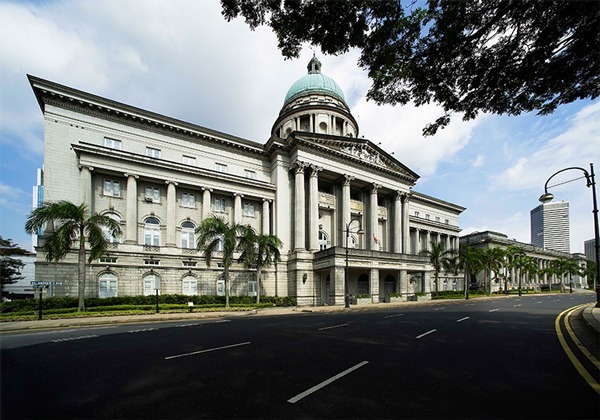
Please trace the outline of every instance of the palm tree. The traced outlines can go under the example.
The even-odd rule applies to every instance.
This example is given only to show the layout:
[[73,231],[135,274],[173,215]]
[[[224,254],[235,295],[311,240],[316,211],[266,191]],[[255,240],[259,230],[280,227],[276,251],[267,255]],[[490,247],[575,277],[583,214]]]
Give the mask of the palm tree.
[[46,254],[46,261],[58,261],[65,258],[77,240],[79,241],[78,252],[78,311],[85,311],[86,255],[86,242],[89,242],[89,254],[88,263],[101,257],[107,249],[108,239],[103,229],[107,230],[108,235],[115,237],[122,234],[118,222],[105,215],[95,214],[90,214],[85,204],[77,205],[68,201],[62,201],[46,203],[41,207],[34,209],[29,215],[25,225],[26,232],[30,234],[36,233],[46,225],[51,224],[55,226],[44,239],[42,249]]
[[491,294],[492,273],[496,273],[496,278],[502,267],[504,259],[505,252],[502,248],[487,247],[483,251],[481,256],[485,272],[486,281],[487,283],[486,288],[486,292],[488,296]]
[[282,241],[275,235],[271,235],[257,234],[250,226],[245,233],[245,239],[242,243],[242,252],[238,261],[245,263],[246,267],[256,266],[257,270],[256,276],[257,286],[257,295],[256,304],[260,303],[260,295],[262,275],[262,267],[268,267],[273,263],[278,263],[281,259],[281,255],[279,250],[283,245]]
[[455,253],[454,250],[447,250],[442,242],[438,243],[434,241],[430,241],[430,249],[425,249],[420,251],[420,255],[428,256],[430,261],[434,268],[434,272],[436,288],[436,292],[440,291],[439,290],[438,284],[439,278],[439,273],[444,265],[449,263],[449,261]]
[[248,234],[248,230],[253,228],[237,223],[231,224],[214,215],[203,220],[196,230],[198,235],[197,244],[197,249],[202,251],[206,262],[209,267],[215,252],[221,252],[224,271],[223,275],[225,288],[226,308],[229,308],[229,271],[231,266],[234,261],[234,253],[247,248],[246,242],[251,239],[251,235]]
[[554,260],[550,263],[554,269],[556,274],[560,276],[561,284],[561,290],[564,291],[564,275],[575,275],[581,273],[581,269],[576,261],[572,259],[568,258],[561,257],[560,259]]
[[468,291],[470,284],[471,275],[477,276],[483,269],[482,253],[481,249],[467,245],[460,247],[459,256],[459,267],[465,270],[465,277],[464,281],[465,285],[465,298],[468,299]]

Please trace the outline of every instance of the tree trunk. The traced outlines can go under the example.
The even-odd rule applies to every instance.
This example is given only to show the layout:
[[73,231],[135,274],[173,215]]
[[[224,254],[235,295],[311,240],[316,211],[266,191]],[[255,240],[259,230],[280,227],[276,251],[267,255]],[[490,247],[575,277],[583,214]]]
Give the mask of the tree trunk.
[[257,286],[256,294],[257,292],[256,303],[259,304],[260,302],[260,285],[262,272],[262,268],[259,264],[257,267],[256,280]]
[[85,240],[83,228],[80,228],[80,242],[78,256],[78,307],[78,311],[85,311],[85,271],[86,259]]
[[225,267],[224,274],[224,278],[225,296],[225,307],[229,309],[229,267]]

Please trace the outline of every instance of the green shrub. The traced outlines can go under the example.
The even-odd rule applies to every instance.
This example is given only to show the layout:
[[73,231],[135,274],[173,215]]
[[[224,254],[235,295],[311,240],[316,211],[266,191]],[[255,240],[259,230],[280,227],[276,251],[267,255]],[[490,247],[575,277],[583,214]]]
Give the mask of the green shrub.
[[432,292],[431,294],[431,298],[434,299],[459,299],[464,298],[464,292],[456,291],[440,291],[438,292]]

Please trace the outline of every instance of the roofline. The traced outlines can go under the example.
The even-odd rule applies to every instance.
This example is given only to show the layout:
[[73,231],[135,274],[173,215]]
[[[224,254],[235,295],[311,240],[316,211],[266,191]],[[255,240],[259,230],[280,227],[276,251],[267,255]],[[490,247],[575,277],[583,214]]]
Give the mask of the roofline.
[[207,135],[243,145],[252,148],[262,152],[264,148],[263,144],[188,122],[129,105],[93,94],[73,88],[54,82],[31,75],[27,74],[27,77],[33,90],[41,110],[45,114],[45,101],[44,94],[48,92],[52,94],[86,103],[92,106],[114,110],[120,113],[134,117],[144,119],[157,125],[164,126],[178,130],[182,130],[194,132],[201,132]]

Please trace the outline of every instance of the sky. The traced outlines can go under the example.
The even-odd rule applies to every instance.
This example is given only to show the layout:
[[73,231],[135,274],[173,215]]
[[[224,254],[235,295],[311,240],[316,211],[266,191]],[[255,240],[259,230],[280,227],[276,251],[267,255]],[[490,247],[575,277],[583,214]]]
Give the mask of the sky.
[[[359,135],[371,140],[421,176],[413,190],[466,207],[460,218],[461,234],[490,230],[503,233],[521,242],[530,242],[530,210],[537,206],[546,180],[555,172],[568,167],[590,168],[590,162],[600,166],[600,100],[582,100],[560,107],[551,116],[538,116],[533,113],[516,116],[481,115],[468,123],[456,115],[450,126],[431,137],[422,137],[422,128],[442,114],[438,106],[379,106],[365,99],[371,82],[357,63],[359,52],[354,50],[339,56],[326,56],[317,48],[306,46],[298,59],[284,60],[277,48],[276,38],[268,26],[251,31],[241,18],[228,22],[221,16],[219,0],[114,0],[0,1],[0,235],[30,250],[31,242],[23,227],[31,208],[32,188],[36,180],[36,169],[43,165],[43,116],[27,80],[29,74],[133,106],[265,144],[290,86],[307,72],[306,66],[314,53],[322,63],[322,72],[338,82],[359,125]],[[593,239],[592,195],[583,178],[550,189],[556,199],[570,202],[571,252],[583,252],[583,240]],[[571,169],[553,178],[549,185],[581,177],[584,172]]]

